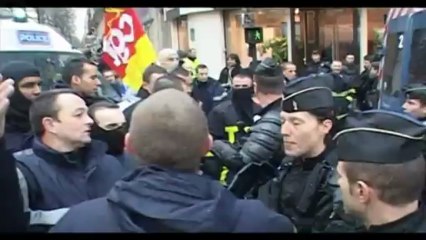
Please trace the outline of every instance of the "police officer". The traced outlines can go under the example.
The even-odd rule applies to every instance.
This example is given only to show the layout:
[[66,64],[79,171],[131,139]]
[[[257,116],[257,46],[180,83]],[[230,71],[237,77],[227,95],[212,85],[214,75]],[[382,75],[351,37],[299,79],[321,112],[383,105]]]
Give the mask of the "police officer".
[[279,130],[281,125],[279,115],[282,96],[282,91],[284,83],[282,72],[278,63],[271,58],[265,58],[257,67],[254,76],[254,89],[255,95],[262,107],[260,111],[254,114],[254,126],[252,127],[250,135],[240,149],[233,148],[232,145],[225,141],[218,140],[214,142],[212,151],[222,162],[228,168],[237,170],[242,169],[235,179],[229,185],[230,190],[239,197],[244,197],[250,192],[255,196],[257,183],[260,179],[267,178],[270,174],[269,167],[266,168],[266,172],[259,171],[257,163],[267,160],[272,160],[268,163],[278,165],[283,156],[281,148],[282,144],[282,139]]
[[314,232],[323,231],[327,226],[333,211],[333,194],[337,188],[329,183],[337,163],[337,157],[333,148],[330,137],[335,119],[333,108],[334,104],[331,90],[326,86],[331,75],[311,75],[311,76],[299,79],[292,82],[284,88],[284,97],[282,101],[281,118],[281,130],[286,157],[282,161],[277,173],[273,179],[259,189],[259,198],[272,209],[291,218],[299,232]]
[[[249,134],[249,130],[253,123],[253,113],[260,110],[260,106],[253,101],[253,75],[249,69],[242,69],[237,75],[233,77],[232,84],[232,91],[230,92],[231,98],[214,107],[208,116],[209,130],[214,140],[225,140],[233,144],[242,146],[244,144],[244,140]],[[220,179],[222,183],[227,184],[231,183],[228,181],[235,174],[234,170],[222,167],[217,159],[212,156],[206,158],[204,163],[203,172],[208,174],[216,179]]]
[[405,112],[411,114],[412,116],[426,124],[426,85],[420,83],[418,84],[412,84],[407,87],[405,91],[406,95],[406,99],[403,105],[402,106]]
[[339,161],[337,166],[338,182],[340,186],[344,208],[347,213],[355,216],[362,220],[364,227],[363,231],[374,232],[426,232],[426,211],[423,204],[418,204],[423,189],[425,177],[425,162],[422,156],[423,141],[426,129],[422,124],[401,114],[377,110],[354,113],[347,117],[344,129],[335,135]]

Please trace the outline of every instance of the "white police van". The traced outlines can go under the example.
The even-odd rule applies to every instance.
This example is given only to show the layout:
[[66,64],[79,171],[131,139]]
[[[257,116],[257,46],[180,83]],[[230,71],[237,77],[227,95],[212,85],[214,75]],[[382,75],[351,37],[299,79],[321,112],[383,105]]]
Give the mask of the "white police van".
[[3,10],[0,13],[0,70],[4,64],[13,61],[19,60],[30,62],[40,69],[42,76],[44,89],[51,87],[54,81],[59,79],[61,69],[69,59],[77,57],[82,57],[83,55],[79,50],[73,49],[70,43],[65,40],[62,36],[49,26],[37,23],[28,19],[26,14],[23,9],[16,8],[9,12]]

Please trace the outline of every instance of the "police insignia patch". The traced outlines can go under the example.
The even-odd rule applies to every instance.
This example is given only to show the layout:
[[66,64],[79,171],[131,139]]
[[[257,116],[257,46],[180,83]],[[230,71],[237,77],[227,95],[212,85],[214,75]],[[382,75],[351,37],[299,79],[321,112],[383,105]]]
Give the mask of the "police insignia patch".
[[298,110],[298,106],[296,101],[293,101],[293,110],[296,111]]

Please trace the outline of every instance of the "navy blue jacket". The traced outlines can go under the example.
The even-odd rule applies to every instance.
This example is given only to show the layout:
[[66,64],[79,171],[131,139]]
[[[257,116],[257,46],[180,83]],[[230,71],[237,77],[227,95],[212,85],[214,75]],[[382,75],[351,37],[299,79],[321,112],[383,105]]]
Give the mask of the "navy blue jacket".
[[217,105],[227,98],[227,94],[225,90],[218,81],[211,78],[207,78],[209,79],[205,82],[201,82],[196,79],[194,81],[192,92],[192,97],[197,101],[202,103],[202,108],[206,116],[213,108],[213,107]]
[[32,144],[33,134],[32,132],[25,133],[19,132],[6,132],[4,135],[6,146],[6,150],[10,152],[11,153],[17,152],[22,150],[30,148]]
[[33,144],[32,148],[15,153],[14,155],[18,162],[18,167],[23,174],[28,185],[29,203],[30,210],[51,210],[55,209],[66,208],[84,201],[104,196],[110,191],[115,182],[125,174],[125,170],[117,159],[106,154],[107,146],[102,142],[93,140],[91,144],[81,150],[80,154],[73,156],[60,153],[50,148],[42,143],[39,138],[35,138]]
[[123,166],[126,171],[131,171],[135,169],[138,165],[136,158],[135,158],[130,154],[126,152],[122,153],[124,154],[118,155],[113,155],[118,161],[119,159],[120,164]]
[[201,232],[293,232],[293,226],[289,219],[268,209],[259,200],[242,200],[238,199],[218,182],[193,173],[186,173],[154,166],[145,166],[139,168],[118,182],[106,197],[85,202],[74,207],[52,228],[50,232],[132,232],[136,233],[159,232],[188,232],[192,233]]

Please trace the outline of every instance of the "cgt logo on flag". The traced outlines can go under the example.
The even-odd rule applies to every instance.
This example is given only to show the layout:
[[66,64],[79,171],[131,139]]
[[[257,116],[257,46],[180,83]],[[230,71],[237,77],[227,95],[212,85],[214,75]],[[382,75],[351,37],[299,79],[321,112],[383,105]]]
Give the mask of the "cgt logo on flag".
[[113,60],[114,65],[117,67],[123,64],[127,64],[131,55],[130,48],[129,50],[128,44],[135,41],[134,29],[132,16],[126,13],[122,13],[119,18],[117,27],[110,28],[109,34],[103,38],[104,44],[103,43],[104,48],[103,51],[109,55]]
[[156,51],[144,30],[137,13],[134,8],[106,8],[104,17],[105,27],[103,39],[103,51],[102,58],[104,62],[122,78],[123,82],[127,84],[133,91],[138,91],[142,83],[142,74],[145,68],[156,61]]

